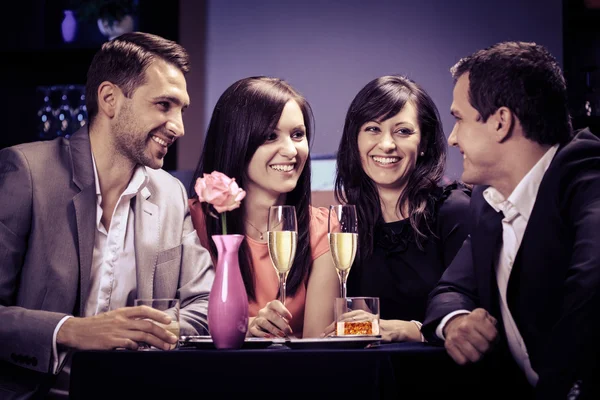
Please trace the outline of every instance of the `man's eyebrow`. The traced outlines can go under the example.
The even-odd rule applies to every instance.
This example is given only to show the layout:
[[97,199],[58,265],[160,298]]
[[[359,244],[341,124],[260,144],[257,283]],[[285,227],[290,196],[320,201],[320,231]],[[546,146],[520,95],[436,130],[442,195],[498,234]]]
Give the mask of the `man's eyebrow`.
[[172,103],[178,106],[183,106],[181,107],[185,108],[189,107],[190,103],[183,103],[178,97],[166,95],[162,95],[164,96],[159,96],[154,98],[154,101],[167,101]]

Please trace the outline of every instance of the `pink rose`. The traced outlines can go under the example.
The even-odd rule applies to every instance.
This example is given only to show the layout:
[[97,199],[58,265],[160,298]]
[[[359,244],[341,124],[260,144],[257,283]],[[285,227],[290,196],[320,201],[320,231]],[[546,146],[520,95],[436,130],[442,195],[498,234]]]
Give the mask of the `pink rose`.
[[214,171],[210,175],[205,173],[203,178],[198,178],[194,188],[198,196],[200,201],[209,203],[213,205],[217,212],[221,213],[239,208],[241,200],[245,197],[246,192],[238,186],[235,180],[218,171]]

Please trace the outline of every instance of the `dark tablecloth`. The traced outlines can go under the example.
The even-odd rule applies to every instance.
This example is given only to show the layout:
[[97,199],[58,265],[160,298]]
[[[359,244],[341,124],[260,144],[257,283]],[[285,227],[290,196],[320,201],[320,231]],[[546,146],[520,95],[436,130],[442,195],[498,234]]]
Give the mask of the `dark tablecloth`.
[[365,399],[433,398],[457,394],[462,398],[469,397],[478,383],[477,370],[458,366],[450,359],[443,348],[421,343],[397,343],[362,349],[259,349],[247,350],[179,349],[170,351],[83,351],[75,353],[73,358],[70,393],[72,399],[139,399],[143,398],[186,399],[248,398]]

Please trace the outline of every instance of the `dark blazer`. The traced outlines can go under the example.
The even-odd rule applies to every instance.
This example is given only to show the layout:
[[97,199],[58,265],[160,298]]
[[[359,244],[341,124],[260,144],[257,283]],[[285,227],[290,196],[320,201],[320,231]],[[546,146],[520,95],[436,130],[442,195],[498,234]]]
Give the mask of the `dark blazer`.
[[[44,384],[51,385],[52,338],[57,323],[66,315],[81,316],[88,294],[96,225],[96,192],[89,135],[86,128],[73,135],[70,140],[62,139],[21,145],[0,150],[0,399],[25,399],[43,390]],[[181,304],[180,319],[182,334],[203,334],[207,332],[207,302],[214,275],[209,254],[200,244],[193,228],[187,205],[187,196],[183,185],[165,171],[146,168],[149,179],[148,185],[132,201],[135,218],[135,254],[138,298],[180,298]]]
[[[565,398],[570,388],[579,381],[582,394],[598,393],[594,386],[598,372],[600,331],[600,140],[586,130],[579,133],[570,142],[559,149],[542,180],[530,218],[508,282],[507,297],[508,306],[526,345],[533,369],[539,374],[539,380],[535,391],[537,399]],[[471,203],[473,226],[472,232],[430,296],[423,332],[429,340],[436,341],[435,329],[444,316],[455,310],[483,307],[502,323],[499,307],[499,298],[494,267],[502,242],[501,213],[496,213],[483,198],[482,193],[485,187],[477,187],[473,193]],[[500,335],[504,336],[504,329],[499,326]]]

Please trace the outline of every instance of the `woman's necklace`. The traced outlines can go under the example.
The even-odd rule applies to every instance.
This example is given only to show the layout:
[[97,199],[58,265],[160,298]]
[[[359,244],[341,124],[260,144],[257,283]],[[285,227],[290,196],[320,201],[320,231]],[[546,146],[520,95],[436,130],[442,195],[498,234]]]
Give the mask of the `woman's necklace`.
[[253,225],[250,221],[246,220],[247,223],[260,234],[259,235],[261,241],[264,240],[263,232],[261,231]]

